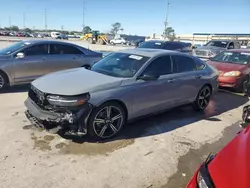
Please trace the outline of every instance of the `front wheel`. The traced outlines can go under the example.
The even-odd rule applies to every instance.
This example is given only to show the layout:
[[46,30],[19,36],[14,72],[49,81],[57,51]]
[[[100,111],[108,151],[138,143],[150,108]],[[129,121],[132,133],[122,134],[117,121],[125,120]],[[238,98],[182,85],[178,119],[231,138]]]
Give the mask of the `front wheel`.
[[5,88],[6,90],[6,88],[8,84],[8,80],[5,74],[1,72],[0,73],[0,92],[2,92]]
[[207,86],[203,86],[200,90],[198,94],[194,103],[193,104],[194,109],[200,111],[205,110],[205,109],[208,105],[209,104],[212,93],[212,92],[209,86],[205,85]]
[[112,137],[116,135],[120,132],[123,127],[125,123],[125,112],[122,106],[117,103],[113,102],[109,102],[100,106],[94,110],[90,116],[88,129],[88,133],[92,138],[100,140],[101,139],[107,139]]

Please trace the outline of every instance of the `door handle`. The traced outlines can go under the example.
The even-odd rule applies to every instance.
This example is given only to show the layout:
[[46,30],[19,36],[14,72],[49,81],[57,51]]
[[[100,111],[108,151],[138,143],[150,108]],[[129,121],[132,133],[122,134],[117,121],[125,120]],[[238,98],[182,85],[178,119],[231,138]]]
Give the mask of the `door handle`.
[[166,81],[169,83],[172,83],[176,80],[174,79],[170,79]]
[[200,75],[196,75],[195,78],[199,79],[203,76]]

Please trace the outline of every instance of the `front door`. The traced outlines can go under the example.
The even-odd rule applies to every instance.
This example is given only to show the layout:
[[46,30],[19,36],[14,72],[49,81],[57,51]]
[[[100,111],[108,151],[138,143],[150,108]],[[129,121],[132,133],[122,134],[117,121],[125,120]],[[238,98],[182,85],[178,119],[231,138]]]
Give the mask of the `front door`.
[[16,83],[20,83],[25,82],[23,83],[29,82],[49,72],[49,68],[47,63],[48,53],[48,44],[37,44],[39,45],[34,45],[26,48],[19,52],[24,53],[24,57],[20,59],[18,59],[15,54],[14,57],[14,78]]
[[84,59],[84,55],[82,51],[73,46],[61,44],[50,44],[50,50],[48,59],[50,66],[50,72],[53,72],[68,69],[80,67],[85,64]]
[[173,101],[175,86],[172,71],[172,64],[170,56],[162,56],[164,57],[159,57],[152,61],[140,75],[155,75],[160,77],[156,80],[147,81],[141,80],[137,80],[134,86],[133,93],[133,111],[135,116],[142,116],[148,114],[155,113],[163,110],[167,108],[171,108],[174,104],[173,105]]

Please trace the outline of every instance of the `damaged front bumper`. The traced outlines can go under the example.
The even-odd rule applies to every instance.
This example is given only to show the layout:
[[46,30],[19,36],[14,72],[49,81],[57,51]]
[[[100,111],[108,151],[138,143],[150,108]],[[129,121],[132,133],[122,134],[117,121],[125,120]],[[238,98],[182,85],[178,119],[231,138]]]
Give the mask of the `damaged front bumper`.
[[65,107],[63,108],[56,108],[56,107],[48,109],[43,109],[39,106],[30,98],[29,98],[25,101],[25,105],[27,109],[25,113],[27,118],[29,119],[31,123],[40,128],[47,129],[57,129],[58,131],[61,129],[69,130],[72,133],[80,135],[84,135],[87,134],[87,124],[89,116],[94,106],[88,103],[87,103],[78,107],[73,109]]

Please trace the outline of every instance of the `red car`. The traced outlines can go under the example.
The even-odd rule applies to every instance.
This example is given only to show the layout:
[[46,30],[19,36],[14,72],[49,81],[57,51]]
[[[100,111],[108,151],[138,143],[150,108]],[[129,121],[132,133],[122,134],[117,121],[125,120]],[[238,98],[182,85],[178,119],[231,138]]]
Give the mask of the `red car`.
[[250,188],[250,162],[249,164],[250,156],[250,126],[249,122],[250,112],[250,106],[245,106],[243,112],[243,122],[242,127],[245,127],[236,137],[217,154],[215,156],[211,155],[206,160],[200,167],[192,178],[186,188]]
[[238,91],[242,91],[243,89],[243,84],[244,82],[249,80],[250,66],[250,49],[235,49],[233,50],[228,50],[220,53],[214,57],[210,59],[207,63],[217,68],[220,74],[219,77],[219,86],[233,88]]

